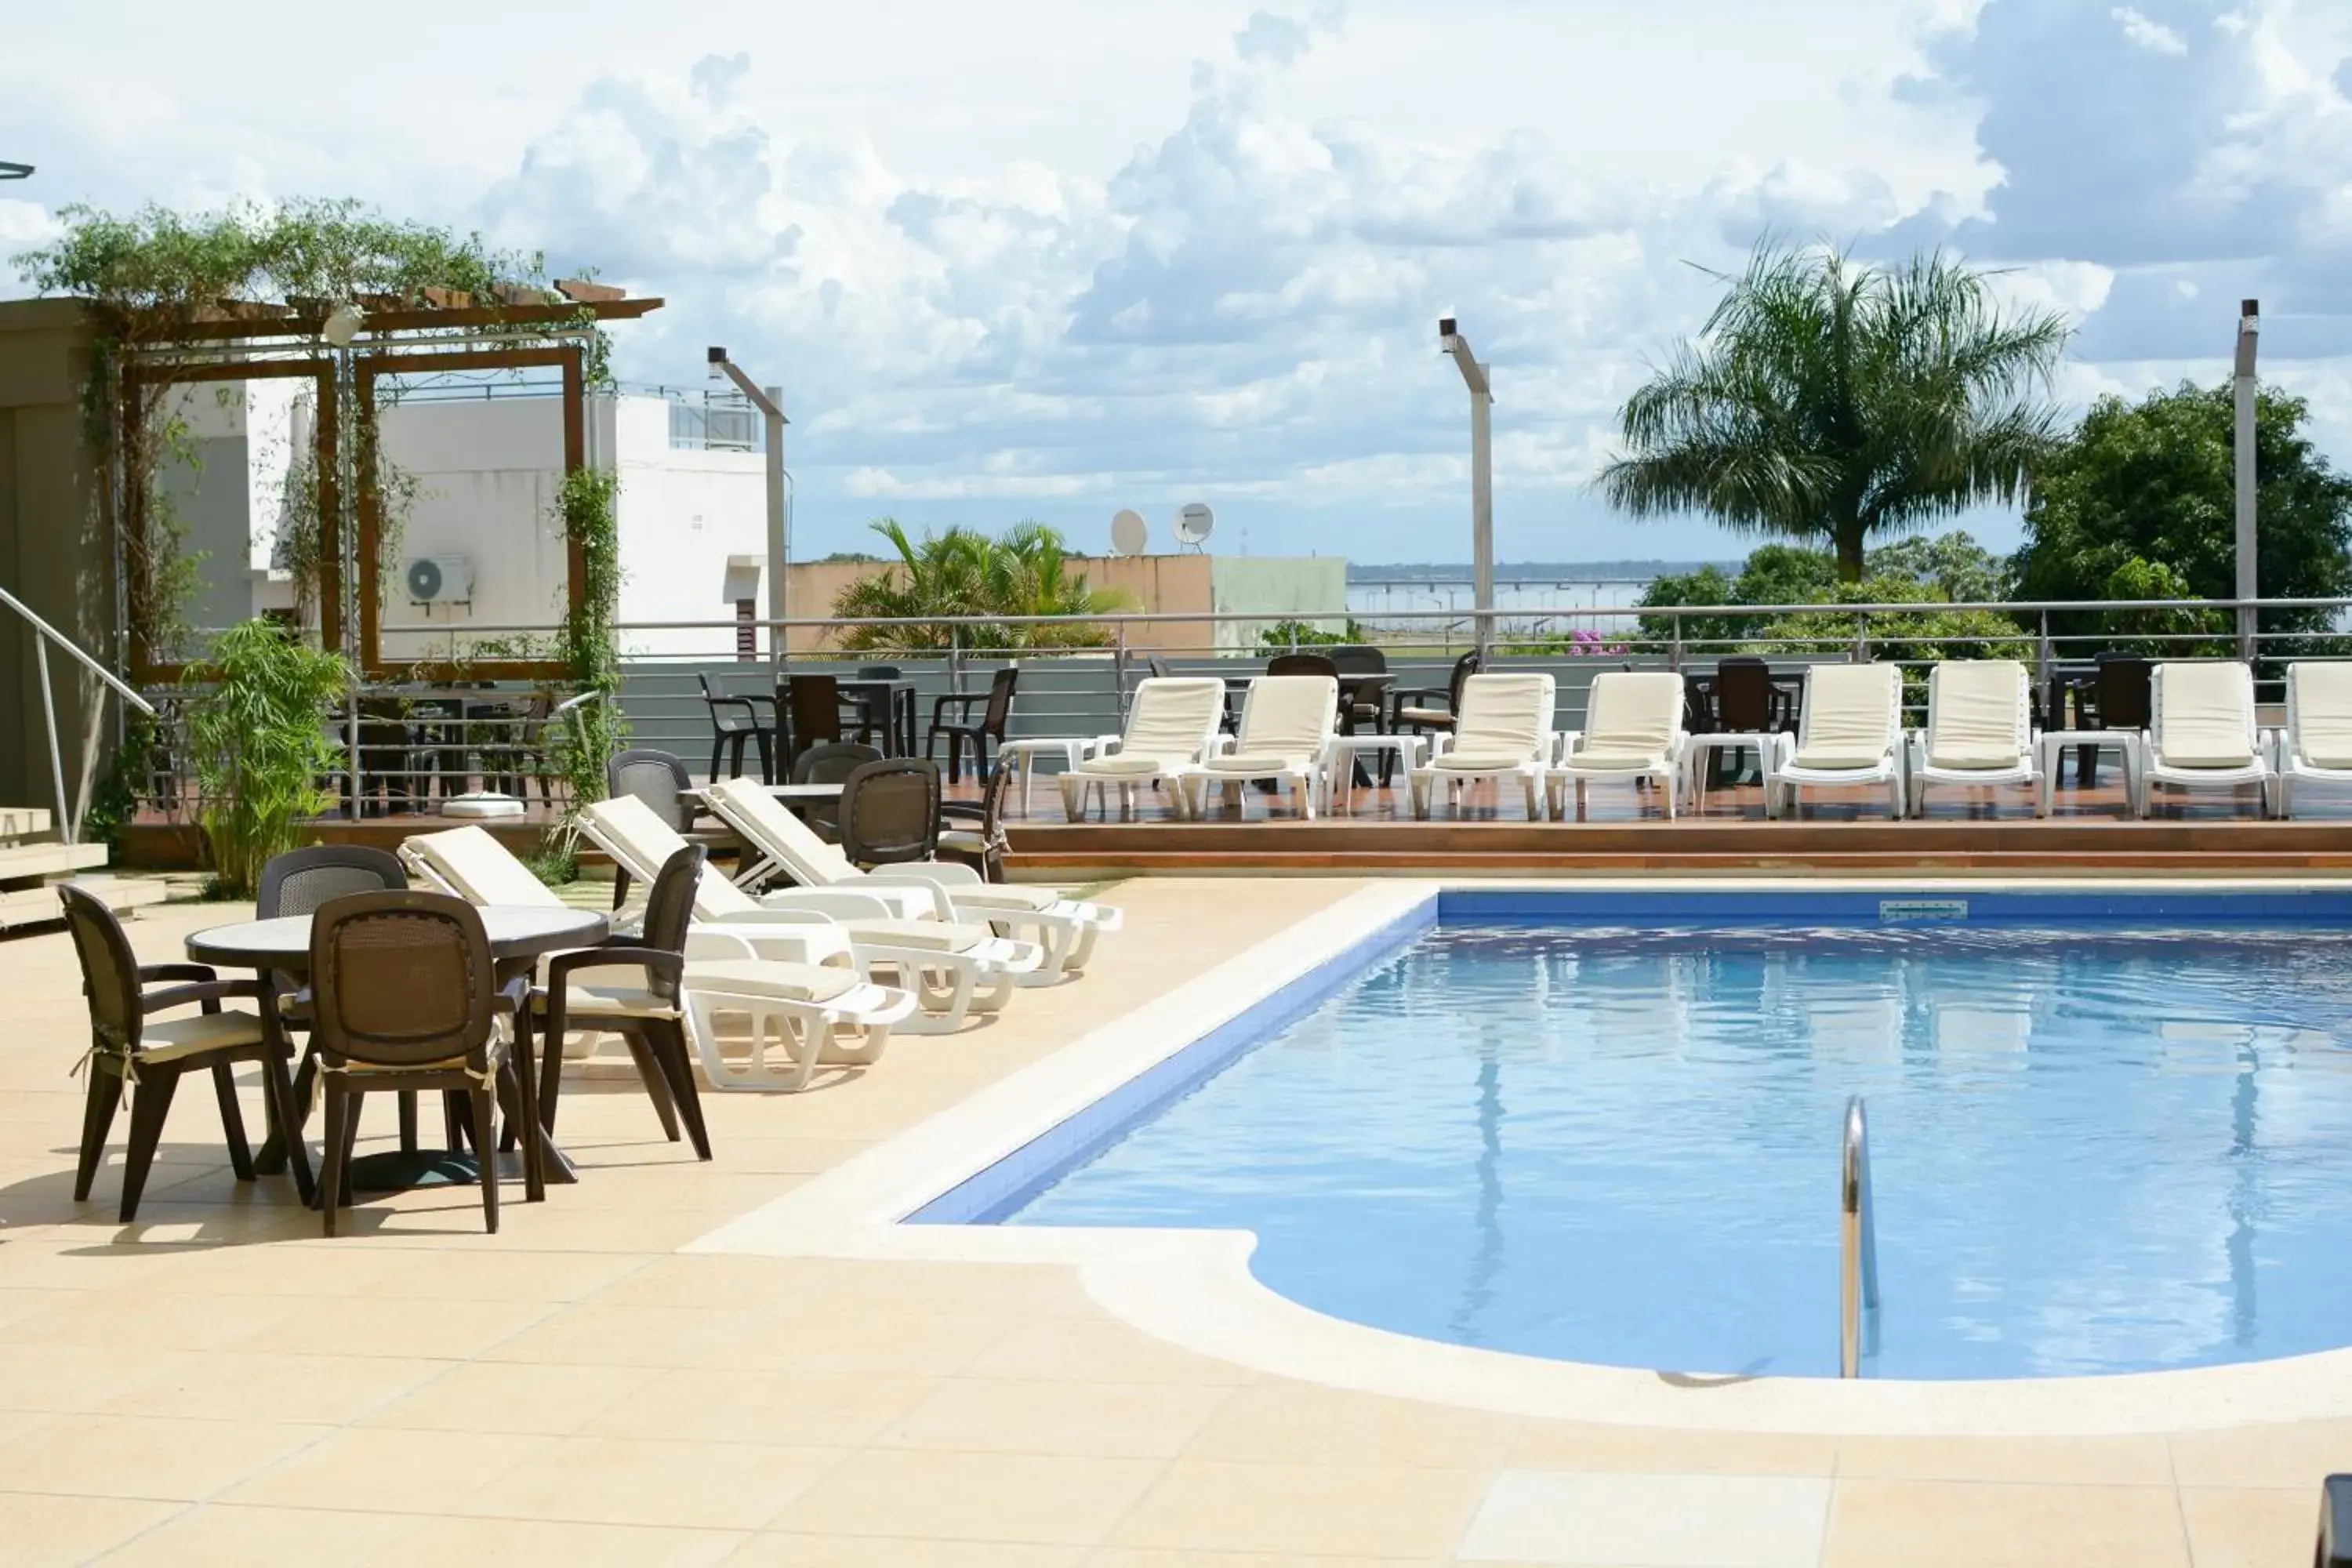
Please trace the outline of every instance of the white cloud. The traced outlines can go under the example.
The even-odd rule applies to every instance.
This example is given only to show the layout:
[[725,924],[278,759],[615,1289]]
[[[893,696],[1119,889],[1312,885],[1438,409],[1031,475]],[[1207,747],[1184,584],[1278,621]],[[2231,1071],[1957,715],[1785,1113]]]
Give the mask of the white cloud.
[[2119,25],[2124,36],[2137,47],[2161,54],[2186,56],[2189,51],[2188,40],[2177,30],[2153,20],[2131,6],[2116,6],[2109,14]]

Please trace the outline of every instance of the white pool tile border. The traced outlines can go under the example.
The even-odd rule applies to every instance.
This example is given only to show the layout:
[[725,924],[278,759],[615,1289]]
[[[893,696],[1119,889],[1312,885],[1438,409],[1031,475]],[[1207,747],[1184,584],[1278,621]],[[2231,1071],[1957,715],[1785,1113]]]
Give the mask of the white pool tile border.
[[1549,887],[1586,891],[1707,888],[1919,891],[2008,889],[2214,890],[2352,888],[2352,879],[2002,879],[1871,878],[1827,879],[1457,879],[1387,880],[1354,892],[1282,937],[1228,961],[682,1248],[692,1253],[1074,1266],[1089,1295],[1111,1315],[1172,1344],[1265,1373],[1345,1389],[1535,1417],[1698,1430],[1816,1434],[2043,1436],[2128,1435],[2352,1415],[2352,1349],[2260,1363],[2154,1373],[1947,1383],[1696,1375],[1592,1365],[1447,1344],[1370,1328],[1310,1310],[1262,1286],[1247,1267],[1256,1241],[1251,1232],[907,1224],[898,1221],[1351,947],[1413,915],[1448,885]]

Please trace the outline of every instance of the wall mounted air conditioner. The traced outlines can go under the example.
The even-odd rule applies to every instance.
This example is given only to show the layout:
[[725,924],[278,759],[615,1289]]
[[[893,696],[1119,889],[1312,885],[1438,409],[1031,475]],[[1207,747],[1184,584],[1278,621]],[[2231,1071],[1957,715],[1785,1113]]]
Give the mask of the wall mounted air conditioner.
[[473,565],[469,557],[461,555],[438,555],[409,559],[403,568],[404,584],[411,602],[419,605],[471,604],[474,581]]

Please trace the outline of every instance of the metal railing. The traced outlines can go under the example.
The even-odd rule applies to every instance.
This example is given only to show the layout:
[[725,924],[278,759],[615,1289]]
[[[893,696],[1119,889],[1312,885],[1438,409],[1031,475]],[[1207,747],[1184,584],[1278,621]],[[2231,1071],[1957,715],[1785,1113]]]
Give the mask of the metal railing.
[[41,688],[48,752],[57,811],[57,825],[62,841],[69,845],[77,842],[79,821],[67,791],[47,649],[53,642],[131,705],[152,716],[156,710],[143,697],[6,590],[0,588],[0,605],[16,611],[36,633],[35,647],[37,673]]
[[1864,1310],[1874,1314],[1880,1305],[1866,1116],[1864,1100],[1859,1095],[1850,1098],[1843,1123],[1841,1174],[1840,1377],[1857,1378],[1864,1349]]
[[[625,653],[618,706],[633,743],[674,751],[703,772],[714,738],[698,677],[773,711],[780,630],[791,640],[790,670],[854,675],[864,664],[893,664],[917,684],[916,706],[925,724],[939,696],[980,689],[1008,658],[1023,666],[1010,731],[1013,738],[1102,734],[1120,729],[1126,700],[1154,658],[1181,674],[1239,674],[1271,654],[1312,647],[1347,624],[1333,613],[1163,611],[1082,616],[711,619],[625,622],[614,629]],[[1583,728],[1591,675],[1622,668],[1707,670],[1726,654],[1759,654],[1790,673],[1811,663],[1883,660],[1903,667],[1909,722],[1924,716],[1927,668],[1942,657],[2013,657],[2038,672],[2037,689],[2055,693],[2054,677],[2089,669],[2095,653],[2124,647],[2158,658],[2239,658],[2234,601],[1995,602],[1986,603],[1662,606],[1582,605],[1497,614],[1486,668],[1544,668],[1557,678],[1556,729]],[[512,744],[515,718],[488,705],[544,698],[523,725],[529,737],[565,690],[561,683],[502,683],[450,710],[452,693],[414,682],[362,684],[335,726],[347,775],[418,800],[465,773],[521,771],[562,787],[538,747]],[[1444,689],[1454,658],[1475,646],[1475,617],[1466,611],[1391,612],[1374,634],[1396,689]],[[2282,661],[2290,657],[2352,657],[2352,634],[2331,629],[2352,612],[2352,599],[2257,601],[2264,612],[2306,612],[2326,630],[2259,630],[2251,641],[2263,700],[2279,700]],[[551,637],[556,626],[480,624],[417,633],[387,626],[388,652],[462,660],[464,639]],[[440,710],[412,743],[373,745],[349,720],[364,707],[402,714],[427,710],[437,697]],[[1921,618],[1979,611],[2000,615],[2007,624],[1960,634]],[[167,742],[157,765],[160,795],[189,801]]]

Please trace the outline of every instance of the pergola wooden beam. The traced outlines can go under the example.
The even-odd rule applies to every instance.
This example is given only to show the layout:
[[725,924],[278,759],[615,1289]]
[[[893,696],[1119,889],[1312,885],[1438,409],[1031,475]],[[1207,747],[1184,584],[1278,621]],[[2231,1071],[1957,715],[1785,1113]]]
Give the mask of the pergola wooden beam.
[[[508,327],[549,327],[586,320],[601,322],[638,319],[664,306],[661,297],[635,299],[577,299],[572,303],[375,309],[368,309],[362,329],[371,334]],[[328,311],[226,300],[213,312],[153,333],[137,332],[135,338],[145,348],[271,337],[318,336],[323,330]],[[572,285],[592,289],[602,286]]]

